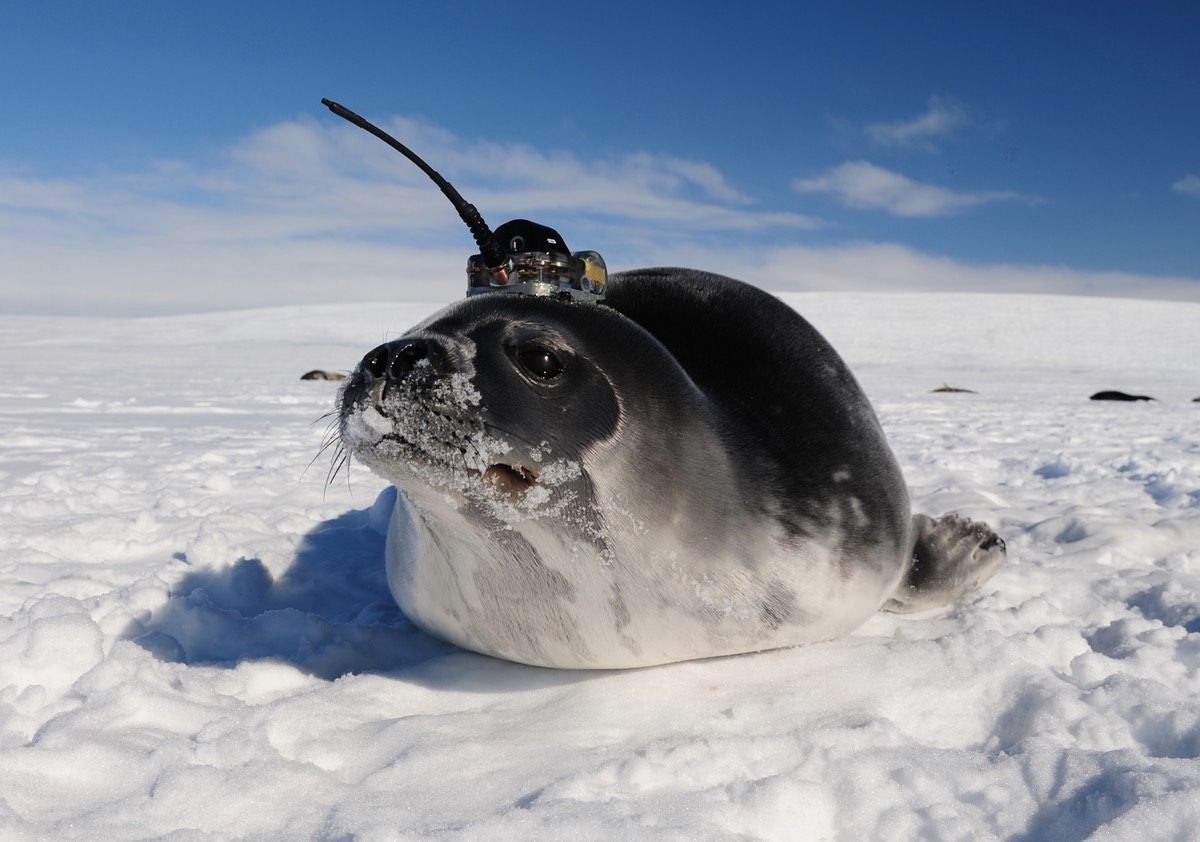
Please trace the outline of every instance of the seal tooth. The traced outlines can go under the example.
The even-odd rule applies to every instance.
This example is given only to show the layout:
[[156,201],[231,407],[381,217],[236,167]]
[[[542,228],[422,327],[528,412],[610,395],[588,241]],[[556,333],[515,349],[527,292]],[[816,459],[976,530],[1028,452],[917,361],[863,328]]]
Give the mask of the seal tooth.
[[500,463],[496,463],[486,468],[482,475],[482,480],[510,498],[515,499],[537,483],[537,476],[527,468]]

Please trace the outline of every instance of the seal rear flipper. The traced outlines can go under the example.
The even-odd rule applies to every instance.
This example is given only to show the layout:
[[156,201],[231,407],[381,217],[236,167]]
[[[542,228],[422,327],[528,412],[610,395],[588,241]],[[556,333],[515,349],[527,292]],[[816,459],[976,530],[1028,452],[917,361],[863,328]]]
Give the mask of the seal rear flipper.
[[1006,549],[1004,542],[988,525],[951,514],[935,520],[923,514],[913,515],[913,543],[911,567],[882,610],[896,612],[913,612],[949,604],[979,587],[994,574],[1005,559]]

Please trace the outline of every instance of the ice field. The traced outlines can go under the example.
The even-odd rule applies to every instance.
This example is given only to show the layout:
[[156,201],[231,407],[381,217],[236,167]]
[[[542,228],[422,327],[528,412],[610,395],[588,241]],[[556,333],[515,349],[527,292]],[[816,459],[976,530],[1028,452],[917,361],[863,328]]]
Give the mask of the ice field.
[[[953,510],[990,523],[1008,543],[1009,563],[972,599],[952,609],[907,616],[878,615],[848,638],[807,647],[621,672],[567,672],[520,666],[457,650],[416,630],[392,603],[381,562],[390,498],[384,483],[357,465],[327,488],[328,456],[316,457],[338,384],[298,380],[308,368],[350,369],[366,351],[429,313],[432,307],[394,304],[305,307],[138,319],[0,316],[0,839],[887,839],[1196,839],[1200,822],[1200,402],[1200,304],[1033,295],[801,293],[784,296],[844,355],[874,403],[912,489],[914,509],[937,515]],[[1089,402],[1102,388],[1155,396],[1152,403]],[[931,394],[944,383],[978,393]]]

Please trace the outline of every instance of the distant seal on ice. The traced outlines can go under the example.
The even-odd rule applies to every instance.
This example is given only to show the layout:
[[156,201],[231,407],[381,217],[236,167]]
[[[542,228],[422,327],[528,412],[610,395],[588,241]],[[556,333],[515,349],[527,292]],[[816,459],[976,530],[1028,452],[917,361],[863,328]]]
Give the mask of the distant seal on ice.
[[882,607],[903,612],[948,603],[986,580],[1004,560],[1004,543],[985,525],[954,517],[935,519],[911,514],[907,488],[872,408],[846,365],[813,326],[773,296],[729,278],[684,269],[650,269],[614,275],[603,306],[491,292],[461,300],[365,356],[340,393],[342,445],[400,490],[387,537],[387,573],[392,592],[405,613],[428,632],[471,650],[527,664],[569,668],[620,668],[770,649],[836,637],[850,631]]
[[1123,401],[1127,402],[1142,401],[1155,401],[1153,397],[1141,395],[1135,395],[1115,390],[1106,390],[1095,393],[1090,396],[1090,400],[1097,401]]
[[318,381],[341,381],[347,379],[346,375],[341,373],[322,370],[311,370],[301,375],[300,379],[307,381],[317,380]]

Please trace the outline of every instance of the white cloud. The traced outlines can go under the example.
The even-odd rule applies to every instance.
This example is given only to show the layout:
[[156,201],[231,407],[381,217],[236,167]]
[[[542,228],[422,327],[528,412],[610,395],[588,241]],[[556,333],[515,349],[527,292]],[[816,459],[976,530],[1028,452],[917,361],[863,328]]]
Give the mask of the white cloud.
[[1200,196],[1200,177],[1193,174],[1189,174],[1172,184],[1173,191],[1187,195]]
[[[210,163],[158,162],[137,172],[72,180],[48,179],[0,171],[0,254],[4,255],[5,282],[0,292],[0,311],[155,312],[252,306],[284,301],[334,300],[341,295],[379,299],[439,300],[464,283],[463,268],[474,243],[450,204],[416,167],[371,136],[334,118],[289,121],[257,131]],[[462,139],[436,126],[397,117],[384,125],[447,175],[493,226],[522,215],[554,224],[574,248],[636,249],[640,243],[752,231],[816,228],[818,221],[795,213],[758,210],[710,164],[647,152],[590,161],[566,152],[547,152],[525,145]],[[607,245],[575,236],[577,231],[602,232]]]
[[866,129],[868,136],[878,144],[887,146],[918,147],[936,152],[935,140],[948,139],[959,129],[968,124],[969,120],[964,109],[955,101],[933,95],[928,101],[926,112],[909,120],[871,124]]
[[920,251],[895,243],[858,242],[833,246],[783,247],[763,251],[693,251],[690,263],[743,279],[772,291],[935,292],[956,293],[984,292],[1079,295],[1136,298],[1152,298],[1200,302],[1200,278],[1149,275],[1126,272],[1077,270],[1065,266],[999,263],[970,263]]
[[895,172],[864,161],[845,162],[815,178],[794,180],[792,187],[801,193],[823,193],[833,196],[844,205],[851,208],[883,210],[898,217],[928,217],[948,215],[979,205],[996,201],[1017,200],[1033,203],[1041,200],[1009,191],[960,192],[922,183]]
[[[465,290],[465,258],[474,246],[451,206],[414,166],[363,132],[335,122],[305,119],[262,129],[210,163],[159,162],[139,172],[80,179],[51,179],[0,171],[0,312],[142,314],[345,301],[451,302]],[[1015,291],[1200,299],[1200,279],[1079,271],[1061,267],[968,264],[890,243],[861,243],[830,247],[770,246],[787,234],[817,225],[810,217],[759,209],[707,163],[645,153],[599,160],[516,145],[462,139],[436,126],[395,118],[386,126],[425,156],[496,224],[523,215],[555,225],[574,248],[598,248],[616,269],[645,265],[685,265],[725,272],[768,289]],[[854,194],[862,201],[889,193],[883,208],[918,215],[955,209],[1016,194],[955,194],[875,168],[860,171],[885,185]],[[834,176],[825,179],[822,191],[833,192]]]

